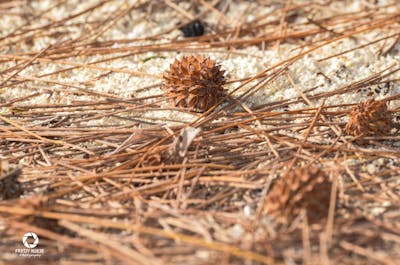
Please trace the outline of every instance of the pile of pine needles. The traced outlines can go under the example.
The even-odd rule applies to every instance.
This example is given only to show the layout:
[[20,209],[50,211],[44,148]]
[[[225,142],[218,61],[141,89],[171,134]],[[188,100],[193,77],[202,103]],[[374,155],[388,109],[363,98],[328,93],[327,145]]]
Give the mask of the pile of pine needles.
[[[13,249],[22,248],[21,237],[30,230],[40,236],[40,248],[46,249],[41,258],[29,260],[38,264],[205,264],[395,264],[400,260],[400,164],[399,135],[396,127],[387,135],[366,137],[362,146],[344,132],[347,116],[355,104],[326,105],[324,101],[336,95],[350,94],[373,85],[398,81],[393,78],[400,65],[395,65],[332,91],[314,94],[300,88],[296,97],[253,107],[246,105],[247,100],[257,91],[281,75],[293,80],[286,70],[293,63],[327,45],[374,30],[392,30],[398,32],[357,47],[362,49],[369,45],[381,44],[380,57],[394,52],[400,35],[400,11],[369,3],[363,12],[316,17],[309,15],[323,13],[336,1],[314,1],[301,3],[258,1],[260,5],[274,5],[275,9],[269,15],[277,18],[270,21],[262,17],[237,25],[208,25],[208,34],[194,38],[165,39],[164,35],[179,29],[179,24],[159,34],[136,39],[101,40],[101,36],[122,21],[132,19],[128,16],[132,10],[140,10],[150,19],[155,9],[181,14],[183,24],[213,12],[220,18],[233,1],[192,1],[193,10],[204,10],[198,13],[180,8],[177,1],[98,1],[95,5],[61,19],[38,25],[33,23],[46,17],[46,12],[34,13],[28,7],[26,14],[13,11],[32,1],[0,1],[0,13],[18,15],[26,22],[10,33],[0,35],[1,51],[0,66],[14,61],[14,66],[0,68],[0,156],[4,172],[20,167],[22,174],[15,170],[21,194],[0,200],[0,249],[3,261],[8,264],[26,264],[26,258],[19,257]],[[275,49],[284,42],[296,43],[301,48],[298,55],[282,61],[255,75],[239,80],[227,80],[239,89],[256,80],[258,84],[250,86],[240,97],[227,96],[224,103],[204,113],[168,107],[168,99],[162,94],[140,98],[124,98],[117,94],[101,92],[90,86],[91,79],[84,84],[58,81],[53,76],[61,74],[70,75],[76,68],[99,72],[98,80],[116,72],[146,78],[146,74],[121,68],[104,67],[96,65],[139,54],[185,53],[234,52],[249,46],[257,46],[261,49]],[[277,179],[293,168],[315,164],[330,175],[338,194],[332,197],[328,222],[310,225],[301,215],[285,225],[278,225],[263,212],[265,198]],[[28,44],[43,36],[57,37],[76,24],[75,20],[86,16],[90,31],[83,26],[80,36],[50,44],[45,49],[9,53],[7,49],[24,42]],[[139,116],[144,112],[172,109],[198,116],[190,123],[164,123]],[[67,104],[23,104],[44,94],[51,98],[54,93],[88,96],[91,100],[71,102]],[[42,75],[22,75],[23,70],[32,65],[57,65],[58,70]],[[1,91],[23,85],[32,89],[26,95],[13,98],[1,98]],[[109,2],[119,6],[106,17],[91,20],[91,14]],[[309,17],[308,23],[295,23],[297,15]],[[388,102],[399,100],[400,94],[383,99]],[[64,5],[67,1],[60,0],[47,10]],[[393,118],[396,123],[399,109],[392,109]],[[185,142],[184,137],[194,132],[195,138]],[[102,60],[92,60],[98,55],[108,55]],[[113,118],[111,123],[92,122]],[[161,73],[150,77],[157,78],[162,85]],[[58,85],[54,92],[47,84]],[[332,58],[354,50],[350,50],[324,59]]]

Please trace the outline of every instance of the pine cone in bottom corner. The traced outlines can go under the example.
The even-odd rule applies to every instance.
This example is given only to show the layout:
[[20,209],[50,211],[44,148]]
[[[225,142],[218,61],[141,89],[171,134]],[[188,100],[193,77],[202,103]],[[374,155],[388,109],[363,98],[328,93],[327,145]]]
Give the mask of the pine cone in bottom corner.
[[220,69],[220,65],[217,65],[215,61],[201,56],[185,56],[180,60],[175,60],[173,64],[170,65],[170,69],[164,73],[164,83],[162,87],[173,102],[175,106],[192,108],[206,111],[217,103],[224,95],[223,85],[225,84],[224,71]]
[[286,223],[290,222],[290,220],[298,215],[302,209],[306,210],[309,223],[316,223],[328,216],[329,208],[330,196],[332,184],[327,175],[320,169],[314,166],[299,168],[290,172],[286,177],[278,179],[277,183],[272,188],[266,198],[265,205],[265,209],[268,215],[272,217],[276,222]]
[[22,172],[23,171],[19,168],[12,168],[8,163],[8,161],[0,160],[0,200],[5,200],[9,199],[18,198],[23,192],[21,184],[18,180],[18,178]]

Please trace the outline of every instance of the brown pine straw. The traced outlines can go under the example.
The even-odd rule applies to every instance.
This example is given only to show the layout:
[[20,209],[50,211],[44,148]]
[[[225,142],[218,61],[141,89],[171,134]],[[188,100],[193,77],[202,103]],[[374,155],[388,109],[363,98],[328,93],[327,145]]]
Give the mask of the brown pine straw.
[[[398,102],[398,63],[384,65],[367,76],[357,77],[342,86],[316,93],[317,87],[302,87],[291,67],[307,56],[326,64],[337,58],[373,48],[378,58],[397,53],[400,29],[398,3],[394,1],[383,7],[369,1],[363,11],[346,13],[335,8],[335,1],[308,1],[300,4],[271,2],[269,11],[246,23],[246,17],[265,6],[265,1],[256,1],[233,19],[226,14],[234,1],[190,1],[188,11],[177,1],[120,1],[110,0],[98,1],[59,17],[51,17],[49,11],[65,6],[69,1],[56,1],[44,11],[35,10],[34,5],[23,9],[30,1],[0,1],[0,15],[19,16],[23,22],[8,33],[0,36],[0,177],[18,168],[23,169],[20,178],[23,196],[0,201],[1,259],[11,264],[26,264],[14,254],[14,248],[22,248],[21,236],[29,231],[36,232],[46,253],[40,264],[54,264],[62,260],[67,264],[274,264],[395,264],[399,260],[400,232],[398,179],[400,170],[399,131],[399,108],[393,108]],[[163,73],[113,66],[127,58],[138,64],[153,60],[194,54],[232,56],[252,56],[243,51],[247,46],[277,52],[284,58],[255,74],[241,78],[229,77],[225,85],[230,88],[215,106],[204,112],[172,106],[161,90]],[[285,224],[280,224],[264,211],[267,197],[275,185],[297,167],[318,166],[326,172],[333,184],[326,218],[313,223],[306,219],[307,213],[302,209]],[[348,115],[362,100],[346,103],[333,101],[336,96],[357,95],[359,90],[390,83],[389,93],[378,98],[388,105],[392,128],[383,134],[346,135],[345,131]],[[175,15],[180,22],[152,35],[146,33],[137,38],[110,39],[107,34],[125,23],[131,28],[144,19],[158,27],[157,13],[161,11]],[[114,75],[153,80],[152,84],[135,87],[131,97],[122,96],[114,90],[100,91],[95,84]],[[252,104],[259,91],[274,85],[279,78],[294,88],[298,95],[275,101],[268,99],[259,105]],[[207,34],[193,38],[171,37],[180,27],[195,19],[206,20]],[[328,45],[338,45],[348,38],[355,42],[354,46],[328,54],[320,52]],[[183,147],[182,133],[193,128],[202,129],[187,146]],[[60,76],[72,77],[77,70],[95,73],[85,80],[65,81]],[[173,117],[165,118],[158,113],[167,112],[191,115],[190,122]],[[10,98],[2,97],[3,91],[23,90],[25,94]],[[52,99],[61,94],[76,100],[66,103],[57,103]],[[281,52],[285,42],[295,47],[289,57]],[[93,15],[109,4],[116,7],[99,17]],[[46,104],[31,103],[44,95],[50,100]],[[333,81],[331,74],[320,72],[315,76],[321,75],[328,83]],[[33,42],[45,41],[41,49],[33,49]],[[382,32],[375,37],[360,38],[375,31]],[[25,70],[53,67],[49,72]],[[140,11],[141,17],[131,17],[133,10]],[[208,20],[209,14],[214,15],[216,21]],[[155,90],[143,96],[137,94]],[[178,155],[183,148],[185,155]]]
[[[115,222],[103,219],[92,217],[86,217],[78,215],[68,214],[61,214],[50,212],[46,212],[30,211],[26,209],[14,207],[10,208],[0,206],[0,211],[22,215],[31,215],[33,214],[37,217],[42,217],[50,219],[62,220],[65,225],[67,220],[68,221],[80,223],[96,224],[106,228],[113,228],[123,230],[132,230],[141,233],[159,236],[168,238],[202,247],[229,253],[236,256],[247,259],[257,261],[268,264],[272,261],[270,258],[248,251],[243,251],[238,248],[227,245],[214,242],[207,242],[198,238],[154,228],[141,226],[136,226],[129,223]],[[72,226],[72,222],[68,224]],[[79,227],[75,226],[73,227],[77,228]]]

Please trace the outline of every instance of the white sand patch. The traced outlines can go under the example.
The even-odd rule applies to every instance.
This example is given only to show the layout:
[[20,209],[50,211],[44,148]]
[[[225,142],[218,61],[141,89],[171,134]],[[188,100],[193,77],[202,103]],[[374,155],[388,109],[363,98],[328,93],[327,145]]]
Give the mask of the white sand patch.
[[[163,93],[159,86],[153,86],[162,82],[161,76],[177,56],[178,59],[183,55],[176,52],[145,52],[92,65],[103,69],[81,67],[42,78],[63,84],[36,81],[32,81],[2,89],[0,97],[7,100],[25,96],[35,91],[43,92],[43,95],[17,103],[21,105],[62,104],[70,104],[76,101],[94,101],[100,98],[92,95],[67,93],[61,90],[69,89],[65,84],[80,87],[126,99],[151,97]],[[377,55],[384,42],[378,43],[323,61],[318,60],[348,50],[393,33],[389,31],[373,30],[368,32],[359,34],[355,38],[346,38],[322,47],[299,59],[289,66],[287,71],[300,90],[305,91],[314,88],[306,95],[310,96],[334,90],[377,73],[399,62],[399,52],[393,53],[383,56]],[[182,14],[172,9],[167,12],[154,5],[150,14],[145,8],[135,8],[98,37],[97,41],[124,40],[133,40],[129,43],[115,43],[113,47],[131,47],[155,43],[165,43],[177,38],[182,39],[180,32],[175,30],[155,40],[134,40],[162,33],[172,28],[179,22],[185,20]],[[236,80],[252,77],[272,66],[304,51],[298,44],[282,43],[263,50],[258,45],[234,50],[228,57],[227,51],[201,53],[220,62],[229,80]],[[118,10],[122,12],[135,5],[139,5],[139,1],[112,1],[91,12],[68,21],[65,26],[52,29],[53,35],[36,37],[30,42],[15,43],[11,49],[3,48],[3,54],[15,54],[34,51],[39,52],[57,41],[73,40],[91,34],[101,20]],[[39,19],[27,20],[15,15],[4,15],[0,21],[1,36],[6,36],[28,22],[28,28],[36,28],[83,11],[99,1],[92,1],[69,1],[65,4],[53,8]],[[204,19],[209,24],[216,20],[221,21],[220,25],[226,27],[260,19],[260,15],[269,14],[274,11],[274,6],[257,7],[253,2],[235,1],[225,14],[226,20],[215,12],[209,12]],[[284,74],[259,89],[244,102],[249,106],[254,107],[275,101],[296,98],[300,96]],[[400,90],[398,82],[392,82],[381,89],[369,88],[365,91],[353,92],[329,97],[325,105],[359,102],[371,97],[382,98],[397,94]],[[41,62],[32,65],[20,72],[19,80],[23,80],[22,76],[38,77],[72,66],[68,64]],[[148,111],[134,114],[162,122],[163,119],[187,122],[197,116],[175,111]],[[36,15],[55,5],[54,1],[35,1],[31,5],[15,7],[12,11]],[[334,3],[330,12],[344,11],[355,12],[364,8],[367,3],[354,0],[351,4],[344,6],[342,2]],[[66,62],[86,64],[108,58],[112,55],[82,56],[66,58]],[[255,80],[243,86],[232,95],[238,98],[259,81]],[[115,69],[135,71],[146,75],[131,75],[125,72],[117,72],[107,73],[106,69]],[[15,65],[15,61],[0,64],[0,72]],[[242,84],[238,82],[226,85],[227,91],[232,91]],[[271,21],[280,17],[267,15],[262,21]],[[179,8],[188,9],[190,3],[180,3]],[[399,101],[392,101],[391,108],[399,107]],[[18,37],[6,39],[7,43],[15,41]],[[398,72],[389,79],[395,79],[400,77]],[[378,5],[384,5],[388,1],[379,1]],[[292,109],[306,105],[291,105]],[[61,92],[49,93],[49,91],[59,89]],[[168,108],[168,103],[164,102],[160,105]],[[1,112],[6,113],[8,108],[2,108]],[[300,16],[297,21],[305,21]],[[321,72],[330,79],[322,77]]]

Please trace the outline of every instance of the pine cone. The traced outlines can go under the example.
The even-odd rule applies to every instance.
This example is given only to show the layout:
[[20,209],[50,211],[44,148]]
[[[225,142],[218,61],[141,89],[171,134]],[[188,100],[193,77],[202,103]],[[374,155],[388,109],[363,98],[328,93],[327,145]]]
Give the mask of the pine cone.
[[347,124],[345,129],[347,134],[355,136],[361,135],[365,136],[372,135],[384,135],[388,133],[393,126],[391,114],[387,108],[386,102],[382,101],[375,101],[374,99],[370,99],[357,105],[349,114],[349,120]]
[[224,71],[220,69],[220,65],[217,65],[214,61],[209,58],[204,58],[201,56],[185,56],[180,60],[175,60],[173,64],[170,65],[170,69],[164,73],[164,83],[163,88],[172,101],[177,106],[198,109],[205,111],[216,104],[224,95],[224,90],[222,86],[225,84]]
[[23,171],[19,168],[14,168],[10,167],[7,161],[4,161],[0,160],[0,200],[10,199],[14,198],[18,198],[22,193],[22,188],[20,183],[18,180],[18,178],[22,172]]
[[280,178],[266,197],[265,205],[266,213],[278,222],[286,223],[292,218],[297,216],[303,208],[306,210],[309,223],[315,223],[328,216],[331,188],[331,183],[327,175],[317,167],[312,166],[305,168],[297,168],[296,170],[292,171],[284,178]]

